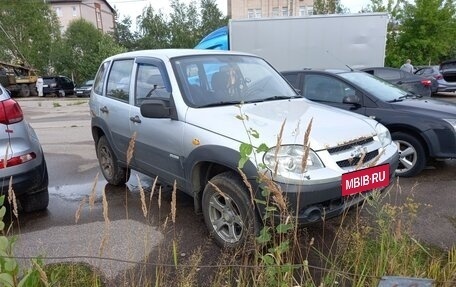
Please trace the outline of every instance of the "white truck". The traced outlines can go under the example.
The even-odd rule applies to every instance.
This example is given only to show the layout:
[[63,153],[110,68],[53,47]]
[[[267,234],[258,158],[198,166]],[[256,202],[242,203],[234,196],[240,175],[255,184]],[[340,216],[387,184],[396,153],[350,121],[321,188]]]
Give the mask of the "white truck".
[[387,13],[364,13],[358,14],[317,15],[302,17],[291,17],[248,19],[242,20],[230,19],[228,27],[223,27],[206,36],[195,48],[210,49],[224,49],[251,53],[261,56],[266,59],[278,70],[289,70],[307,68],[357,68],[377,66],[384,67],[387,27],[389,17]]

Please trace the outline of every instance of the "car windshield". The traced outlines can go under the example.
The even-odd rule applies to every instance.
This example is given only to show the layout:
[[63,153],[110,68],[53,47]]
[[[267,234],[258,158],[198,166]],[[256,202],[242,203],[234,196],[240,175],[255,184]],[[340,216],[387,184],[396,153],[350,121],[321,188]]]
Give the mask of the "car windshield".
[[181,86],[181,90],[185,99],[189,106],[196,107],[204,107],[224,105],[239,103],[247,103],[287,99],[296,97],[300,97],[292,87],[268,64],[263,60],[257,57],[241,55],[226,55],[215,54],[211,55],[202,55],[182,57],[173,60],[173,64],[174,68],[177,72],[177,76]]
[[87,86],[92,86],[94,82],[94,80],[89,80],[87,81],[82,85]]
[[353,83],[357,85],[380,100],[388,102],[400,100],[410,95],[410,93],[401,89],[398,87],[377,77],[376,77],[364,72],[345,72],[338,75]]

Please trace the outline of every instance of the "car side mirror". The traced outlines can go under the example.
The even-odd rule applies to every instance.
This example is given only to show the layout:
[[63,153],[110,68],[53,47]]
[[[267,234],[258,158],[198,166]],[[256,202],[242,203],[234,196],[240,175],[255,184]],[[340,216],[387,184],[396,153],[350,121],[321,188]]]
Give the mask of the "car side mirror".
[[171,116],[171,112],[170,103],[168,99],[147,99],[145,100],[144,100],[140,107],[140,111],[142,116],[148,118],[170,118]]
[[360,99],[358,95],[349,95],[344,97],[342,102],[345,104],[360,105]]

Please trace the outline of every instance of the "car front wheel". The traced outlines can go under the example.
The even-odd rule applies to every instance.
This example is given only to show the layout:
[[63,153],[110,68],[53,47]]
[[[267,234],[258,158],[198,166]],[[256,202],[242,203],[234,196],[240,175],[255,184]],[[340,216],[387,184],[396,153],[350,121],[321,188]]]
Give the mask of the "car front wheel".
[[255,236],[259,228],[258,217],[255,211],[255,207],[251,205],[250,193],[238,175],[233,172],[225,172],[218,175],[214,176],[206,186],[203,192],[202,207],[204,219],[210,234],[215,240],[220,247],[231,248],[241,247]]
[[99,162],[100,167],[103,175],[109,184],[116,185],[121,185],[125,184],[128,180],[130,176],[130,171],[128,168],[122,167],[119,164],[116,157],[113,152],[105,136],[101,136],[97,144],[97,155]]
[[19,201],[23,210],[27,213],[37,211],[43,210],[47,208],[49,203],[49,193],[47,187],[46,189],[37,193],[30,194],[24,195],[19,199]]
[[424,169],[427,162],[426,155],[424,148],[420,141],[414,137],[406,133],[398,132],[392,133],[392,139],[397,145],[400,157],[399,162],[398,168],[396,170],[396,175],[402,177],[410,177],[414,176],[418,174]]

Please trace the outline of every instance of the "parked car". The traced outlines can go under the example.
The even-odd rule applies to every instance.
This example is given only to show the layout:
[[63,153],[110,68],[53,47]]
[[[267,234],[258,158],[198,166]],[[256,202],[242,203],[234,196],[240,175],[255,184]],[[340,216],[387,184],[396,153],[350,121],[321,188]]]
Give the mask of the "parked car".
[[424,169],[429,159],[456,158],[456,105],[443,101],[418,97],[370,74],[358,71],[344,71],[338,70],[326,71],[300,70],[282,72],[286,79],[296,88],[301,90],[303,96],[311,100],[349,111],[361,114],[375,119],[386,126],[391,132],[393,141],[397,144],[400,154],[400,162],[395,174],[404,177],[417,175]]
[[73,81],[69,78],[65,76],[43,76],[43,92],[44,96],[49,96],[49,95],[61,97],[64,97],[68,95],[73,95],[75,86]]
[[91,92],[94,80],[88,80],[81,85],[76,87],[74,90],[75,95],[78,97],[89,97]]
[[[447,82],[444,78],[443,75],[440,70],[440,65],[434,65],[432,66],[427,66],[419,67],[415,73],[416,74],[425,77],[431,77],[437,82],[436,93],[441,92],[455,92],[456,90],[456,81],[451,82]],[[447,75],[447,79],[448,78],[452,77]]]
[[[432,89],[433,83],[431,79],[423,77],[410,73],[401,70],[396,68],[386,67],[372,67],[360,69],[363,71],[375,76],[383,79],[400,87],[404,90],[420,95],[424,97],[430,97],[432,94]],[[437,82],[433,85],[437,88]]]
[[10,182],[22,209],[26,212],[41,210],[47,208],[49,200],[48,189],[48,175],[46,163],[43,152],[35,132],[25,119],[21,108],[17,101],[12,98],[7,90],[0,86],[0,182],[1,194],[8,194]]
[[[372,119],[314,103],[303,98],[263,58],[237,52],[189,49],[138,51],[116,55],[104,60],[97,73],[89,101],[92,133],[101,170],[109,184],[122,185],[129,179],[130,169],[159,178],[162,184],[174,186],[193,197],[196,211],[202,213],[209,232],[220,246],[237,247],[258,230],[260,219],[265,213],[265,206],[251,197],[266,201],[261,190],[266,183],[257,181],[260,172],[280,187],[289,204],[290,211],[302,223],[316,222],[339,215],[352,206],[359,203],[375,188],[383,189],[393,177],[399,159],[397,149],[385,127]],[[134,155],[127,164],[127,157],[132,134],[135,142]],[[259,151],[243,154],[238,150],[250,143]],[[308,149],[303,144],[307,126],[312,122]],[[243,180],[238,171],[240,158],[246,162],[241,169],[245,176]],[[303,157],[308,152],[306,168],[303,167]],[[282,127],[281,142],[277,144],[277,136]]]

